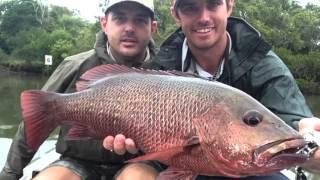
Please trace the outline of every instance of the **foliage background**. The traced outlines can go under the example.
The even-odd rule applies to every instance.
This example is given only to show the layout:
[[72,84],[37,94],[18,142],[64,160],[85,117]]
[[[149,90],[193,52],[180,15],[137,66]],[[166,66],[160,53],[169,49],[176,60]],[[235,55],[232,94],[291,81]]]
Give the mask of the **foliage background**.
[[[98,20],[94,23],[86,21],[78,16],[77,12],[72,11],[64,7],[54,6],[46,6],[39,0],[7,0],[5,1],[0,1],[0,64],[8,67],[13,70],[39,72],[50,74],[61,61],[66,57],[87,50],[92,49],[95,41],[95,34],[101,29]],[[243,18],[253,25],[262,35],[269,42],[273,45],[275,51],[283,60],[288,66],[297,80],[300,87],[305,93],[320,94],[320,86],[320,7],[315,5],[308,5],[304,7],[299,6],[295,0],[235,0],[236,3],[233,15],[238,16]],[[155,4],[156,18],[158,22],[159,28],[154,37],[158,45],[171,33],[177,28],[175,23],[170,14],[170,4],[171,0],[155,0]],[[50,68],[46,68],[43,64],[45,54],[52,54],[54,59],[54,65]],[[101,7],[105,2],[105,0],[101,0]]]

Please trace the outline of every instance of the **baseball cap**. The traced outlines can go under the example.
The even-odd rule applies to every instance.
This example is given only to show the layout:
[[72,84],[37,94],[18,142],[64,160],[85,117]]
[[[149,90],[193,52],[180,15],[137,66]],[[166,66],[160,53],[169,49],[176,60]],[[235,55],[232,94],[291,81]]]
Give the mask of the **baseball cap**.
[[149,10],[153,18],[154,16],[154,5],[153,0],[107,0],[105,11],[106,12],[108,12],[110,9],[111,8],[115,5],[126,2],[134,2],[141,5],[147,9],[148,10]]

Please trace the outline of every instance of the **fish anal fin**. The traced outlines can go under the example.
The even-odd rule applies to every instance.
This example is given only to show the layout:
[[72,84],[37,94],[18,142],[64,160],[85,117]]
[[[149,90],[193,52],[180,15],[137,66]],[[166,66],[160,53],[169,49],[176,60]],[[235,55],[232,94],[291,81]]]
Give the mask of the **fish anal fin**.
[[77,140],[92,139],[93,136],[94,138],[94,136],[91,132],[90,134],[90,129],[88,127],[81,125],[77,124],[77,125],[72,126],[70,130],[69,130],[67,134],[66,139],[71,140]]
[[137,157],[128,161],[129,162],[136,162],[150,160],[157,160],[165,164],[176,155],[184,151],[184,147],[182,146],[180,147],[179,147],[168,149],[163,151],[148,153],[144,155]]
[[191,180],[195,180],[197,176],[198,175],[193,172],[171,167],[169,167],[169,168],[159,174],[159,176],[155,179],[158,180]]

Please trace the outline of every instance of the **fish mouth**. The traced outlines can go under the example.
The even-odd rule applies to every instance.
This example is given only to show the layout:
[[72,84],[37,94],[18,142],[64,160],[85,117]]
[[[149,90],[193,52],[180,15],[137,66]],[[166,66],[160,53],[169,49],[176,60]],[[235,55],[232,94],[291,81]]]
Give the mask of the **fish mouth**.
[[309,157],[305,154],[299,153],[298,152],[307,145],[307,142],[302,138],[291,138],[289,139],[281,140],[266,144],[259,147],[254,151],[254,155],[253,156],[254,160],[253,162],[259,167],[267,167],[279,169],[283,169],[289,167],[299,164],[303,163],[308,160]]

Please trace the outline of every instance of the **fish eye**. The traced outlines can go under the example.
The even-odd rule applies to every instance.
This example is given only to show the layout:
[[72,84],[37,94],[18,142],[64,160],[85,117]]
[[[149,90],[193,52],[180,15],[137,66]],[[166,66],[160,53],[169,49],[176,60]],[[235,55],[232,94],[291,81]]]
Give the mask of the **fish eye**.
[[263,116],[258,111],[254,110],[249,110],[251,111],[246,112],[244,116],[243,115],[243,119],[244,123],[250,126],[256,126],[260,123],[262,122],[263,118]]

